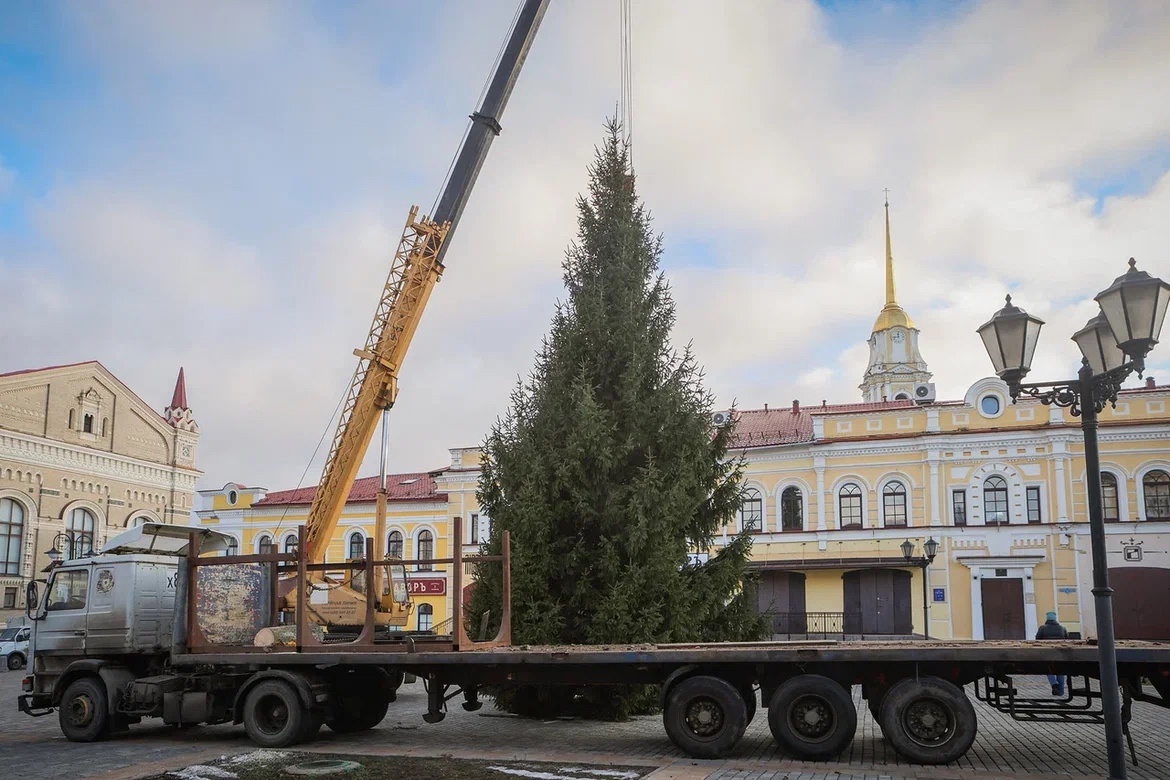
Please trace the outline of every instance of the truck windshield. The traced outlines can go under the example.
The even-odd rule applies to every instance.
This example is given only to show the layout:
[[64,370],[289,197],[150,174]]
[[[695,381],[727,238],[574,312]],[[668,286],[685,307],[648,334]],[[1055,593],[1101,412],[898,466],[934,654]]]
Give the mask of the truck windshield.
[[21,627],[11,627],[3,630],[0,634],[0,642],[14,641]]

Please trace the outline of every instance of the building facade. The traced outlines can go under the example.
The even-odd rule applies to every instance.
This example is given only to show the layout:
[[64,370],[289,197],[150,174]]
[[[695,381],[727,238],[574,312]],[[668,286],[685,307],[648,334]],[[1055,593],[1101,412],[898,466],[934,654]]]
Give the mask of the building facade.
[[196,467],[199,430],[186,398],[185,378],[181,368],[171,403],[161,415],[97,361],[0,374],[0,597],[0,620],[23,613],[25,584],[49,563],[48,550],[55,549],[67,558],[99,550],[108,537],[141,522],[187,523],[194,506],[194,488],[201,473]]

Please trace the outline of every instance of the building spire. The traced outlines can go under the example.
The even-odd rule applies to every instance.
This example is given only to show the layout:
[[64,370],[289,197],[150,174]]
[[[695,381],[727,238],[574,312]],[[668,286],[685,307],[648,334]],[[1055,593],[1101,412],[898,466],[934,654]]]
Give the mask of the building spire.
[[171,403],[169,409],[188,409],[186,394],[184,369],[180,367]]
[[886,195],[885,206],[885,237],[886,259],[886,307],[897,307],[893,259],[892,254],[890,229],[889,214],[888,189],[884,191]]

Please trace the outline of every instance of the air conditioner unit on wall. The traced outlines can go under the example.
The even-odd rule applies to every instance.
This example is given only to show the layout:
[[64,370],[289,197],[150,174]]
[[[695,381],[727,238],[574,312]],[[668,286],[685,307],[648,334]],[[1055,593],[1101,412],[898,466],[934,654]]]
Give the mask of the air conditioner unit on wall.
[[713,425],[717,427],[722,427],[728,425],[732,422],[732,413],[729,411],[720,411],[712,414],[711,420]]
[[914,385],[913,396],[913,400],[918,403],[933,403],[936,399],[936,389],[934,383],[918,383]]

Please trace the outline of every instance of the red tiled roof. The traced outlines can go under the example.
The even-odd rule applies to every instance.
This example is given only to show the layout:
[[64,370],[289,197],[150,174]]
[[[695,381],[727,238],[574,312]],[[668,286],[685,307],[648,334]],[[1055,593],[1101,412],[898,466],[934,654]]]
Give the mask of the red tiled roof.
[[99,361],[93,360],[36,368],[18,370],[5,373],[0,373],[0,378],[51,370],[74,367],[91,364],[101,365]]
[[[387,475],[388,501],[447,501],[447,494],[437,492],[433,473],[425,472]],[[314,486],[294,490],[276,491],[268,493],[262,501],[256,502],[253,506],[311,504],[318,487]],[[376,501],[378,482],[378,476],[356,479],[347,499],[347,503]]]
[[817,407],[810,407],[809,412],[814,415],[821,414],[873,412],[917,407],[917,403],[911,400],[897,400],[893,401],[870,402],[824,405]]
[[811,442],[813,438],[812,418],[808,411],[802,408],[796,414],[789,408],[763,410],[736,411],[736,428],[730,447],[734,449]]

